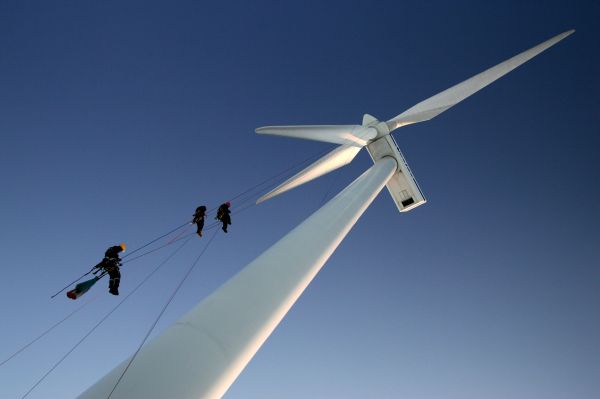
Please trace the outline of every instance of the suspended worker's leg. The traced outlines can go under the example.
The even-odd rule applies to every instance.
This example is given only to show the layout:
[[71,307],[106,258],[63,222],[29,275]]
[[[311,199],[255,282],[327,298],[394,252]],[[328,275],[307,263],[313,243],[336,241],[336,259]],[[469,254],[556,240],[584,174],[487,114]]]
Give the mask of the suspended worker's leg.
[[118,289],[120,282],[120,277],[121,277],[119,269],[116,267],[109,271],[109,292],[114,295],[119,295]]
[[197,222],[197,232],[198,236],[202,237],[202,232],[204,225],[204,220],[200,220],[202,221]]

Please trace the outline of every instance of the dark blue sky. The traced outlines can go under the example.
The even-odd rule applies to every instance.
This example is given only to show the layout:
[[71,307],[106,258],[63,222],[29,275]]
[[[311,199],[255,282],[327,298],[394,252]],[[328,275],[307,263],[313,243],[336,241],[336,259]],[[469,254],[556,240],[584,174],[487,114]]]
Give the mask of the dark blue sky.
[[[367,112],[387,120],[420,101],[565,30],[576,28],[576,33],[471,98],[429,122],[402,128],[394,134],[430,202],[407,214],[398,214],[387,192],[381,194],[225,397],[229,398],[596,398],[600,396],[599,231],[600,216],[598,176],[600,63],[598,48],[600,9],[597,2],[532,1],[476,2],[315,2],[42,2],[4,1],[0,3],[0,244],[2,255],[0,360],[79,305],[61,296],[49,301],[49,295],[99,261],[107,246],[123,241],[133,248],[185,221],[201,202],[213,206],[309,156],[330,148],[327,144],[254,135],[255,127],[272,124],[354,124]],[[233,217],[231,235],[219,235],[158,326],[159,332],[319,207],[330,186],[336,193],[372,163],[364,152],[348,167]],[[115,314],[32,393],[31,398],[72,398],[135,350],[149,325],[203,243],[195,239],[155,278]],[[101,296],[78,315],[10,363],[0,368],[0,398],[19,397],[119,299],[105,294],[105,280],[81,299]],[[127,293],[168,253],[162,252],[123,269],[122,293]]]

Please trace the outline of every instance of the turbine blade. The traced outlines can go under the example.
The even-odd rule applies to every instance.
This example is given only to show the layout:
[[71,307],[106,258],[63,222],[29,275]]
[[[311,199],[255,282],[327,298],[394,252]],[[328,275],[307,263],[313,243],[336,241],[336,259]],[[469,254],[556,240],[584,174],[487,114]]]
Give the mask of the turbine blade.
[[257,128],[255,133],[313,140],[337,144],[359,147],[366,145],[369,140],[375,137],[377,133],[374,129],[368,128],[358,125],[307,125],[303,126],[268,126]]
[[339,168],[351,162],[362,148],[349,145],[342,145],[324,156],[286,181],[257,200],[257,204],[283,193]]
[[573,33],[575,30],[569,30],[554,37],[495,66],[468,79],[419,103],[397,116],[391,119],[386,122],[391,131],[405,125],[429,120],[445,111],[493,82],[516,68]]

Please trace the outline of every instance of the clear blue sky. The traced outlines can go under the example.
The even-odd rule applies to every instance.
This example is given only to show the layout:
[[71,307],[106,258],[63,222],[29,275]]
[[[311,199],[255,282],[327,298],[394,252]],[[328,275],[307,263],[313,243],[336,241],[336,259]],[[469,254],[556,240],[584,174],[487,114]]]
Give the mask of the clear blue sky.
[[[353,124],[366,112],[386,120],[422,100],[556,34],[575,27],[577,33],[433,121],[400,129],[394,134],[430,202],[408,214],[398,214],[388,194],[383,191],[228,393],[225,398],[570,398],[600,398],[599,228],[600,58],[598,51],[600,6],[592,1],[287,2],[275,1],[232,2],[0,1],[0,236],[2,283],[0,294],[0,360],[80,304],[62,296],[50,301],[49,295],[99,261],[107,246],[123,241],[133,248],[187,220],[198,204],[214,206],[284,168],[328,148],[328,144],[256,136],[253,128],[270,124]],[[349,167],[233,217],[230,235],[220,234],[159,324],[161,331],[315,210],[331,185],[336,193],[372,163],[364,152]],[[32,393],[31,398],[60,399],[74,397],[135,350],[144,333],[203,242],[195,240],[86,341]],[[104,280],[81,300],[101,294],[88,308],[0,370],[0,398],[19,397],[119,299],[107,294]],[[127,294],[167,253],[162,252],[124,268],[121,292]]]

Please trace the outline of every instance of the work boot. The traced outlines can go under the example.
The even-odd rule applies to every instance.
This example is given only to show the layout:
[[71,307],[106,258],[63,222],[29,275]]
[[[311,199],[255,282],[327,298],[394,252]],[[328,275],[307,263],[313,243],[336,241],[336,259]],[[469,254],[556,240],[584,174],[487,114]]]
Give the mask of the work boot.
[[111,294],[116,296],[119,295],[118,289],[116,288],[112,288],[109,290],[109,294],[110,292]]

